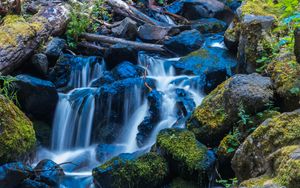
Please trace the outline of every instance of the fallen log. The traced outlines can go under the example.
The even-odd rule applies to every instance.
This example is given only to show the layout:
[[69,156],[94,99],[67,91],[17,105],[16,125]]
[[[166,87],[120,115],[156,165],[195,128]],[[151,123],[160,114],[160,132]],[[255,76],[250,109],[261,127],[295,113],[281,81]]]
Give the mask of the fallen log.
[[20,67],[23,62],[28,59],[39,46],[41,44],[47,40],[49,36],[61,34],[64,30],[67,24],[68,18],[68,10],[65,5],[61,4],[59,5],[55,5],[44,7],[38,14],[34,16],[29,20],[25,20],[23,17],[15,15],[8,15],[3,19],[3,23],[0,27],[0,74],[5,75],[9,74],[19,67]]
[[82,37],[89,41],[93,41],[112,44],[120,43],[126,45],[127,45],[138,50],[153,51],[160,52],[164,52],[165,50],[162,45],[153,44],[147,43],[138,42],[130,41],[124,39],[102,35],[92,34],[88,33],[84,33],[83,32]]
[[166,25],[148,16],[140,11],[134,7],[121,0],[107,0],[108,4],[113,8],[114,8],[115,12],[116,12],[124,16],[129,17],[134,20],[140,22],[144,23],[143,24],[147,23],[153,25]]

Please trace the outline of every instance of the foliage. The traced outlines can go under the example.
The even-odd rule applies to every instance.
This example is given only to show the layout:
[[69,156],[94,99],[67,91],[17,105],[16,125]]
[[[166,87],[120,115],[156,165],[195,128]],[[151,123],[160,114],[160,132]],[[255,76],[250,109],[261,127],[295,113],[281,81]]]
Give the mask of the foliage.
[[15,78],[10,76],[4,77],[5,76],[0,76],[1,87],[0,88],[0,94],[4,96],[6,98],[12,101],[19,106],[18,100],[17,97],[17,92],[14,88],[12,84],[12,82],[16,81],[16,79]]
[[246,126],[246,125],[254,123],[253,122],[251,119],[249,114],[247,114],[243,104],[242,103],[239,105],[238,112],[238,117],[241,119],[237,122],[240,123]]
[[226,188],[231,188],[238,187],[238,182],[237,178],[231,178],[233,179],[226,180],[222,179],[218,180],[216,180],[216,182],[222,185]]

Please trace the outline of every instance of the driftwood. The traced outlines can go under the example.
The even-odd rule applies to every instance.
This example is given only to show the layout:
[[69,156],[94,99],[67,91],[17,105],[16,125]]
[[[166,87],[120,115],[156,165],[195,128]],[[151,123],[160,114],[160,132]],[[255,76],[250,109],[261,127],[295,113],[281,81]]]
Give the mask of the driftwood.
[[140,22],[144,24],[147,23],[153,25],[161,25],[163,24],[151,18],[145,14],[138,10],[134,7],[121,0],[107,0],[108,4],[114,9],[114,11],[126,17],[129,17],[134,20],[138,22]]
[[3,23],[0,27],[0,72],[3,76],[12,72],[20,66],[39,46],[41,44],[51,35],[56,35],[60,34],[64,31],[67,24],[68,18],[68,10],[65,5],[59,4],[61,5],[56,5],[44,7],[37,15],[33,16],[30,20],[26,21],[20,16],[6,16]]
[[147,43],[138,42],[130,41],[124,39],[112,37],[107,36],[103,35],[99,35],[87,33],[83,33],[85,34],[82,34],[82,37],[89,41],[95,41],[105,43],[113,44],[120,43],[126,45],[127,45],[138,50],[153,51],[162,52],[166,51],[165,50],[162,45],[153,44]]

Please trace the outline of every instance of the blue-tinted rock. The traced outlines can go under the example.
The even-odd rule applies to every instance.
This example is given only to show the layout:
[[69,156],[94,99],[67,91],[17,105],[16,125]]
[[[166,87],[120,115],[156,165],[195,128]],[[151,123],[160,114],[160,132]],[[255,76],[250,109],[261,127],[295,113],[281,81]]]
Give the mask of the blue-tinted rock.
[[23,180],[32,176],[33,176],[34,173],[32,168],[28,166],[23,163],[19,162],[14,162],[16,163],[8,163],[1,166],[0,167],[0,187],[3,188],[14,188],[18,186]]
[[45,183],[37,181],[30,179],[26,179],[18,186],[21,188],[50,188],[50,186]]
[[60,180],[63,175],[64,177],[64,174],[63,169],[54,162],[50,160],[46,159],[41,161],[40,161],[34,169],[37,172],[38,178],[36,179],[47,184],[51,186],[58,186],[61,180]]
[[110,71],[105,71],[101,77],[95,80],[91,83],[91,87],[101,87],[101,86],[113,83],[115,80],[114,76],[113,75]]
[[119,43],[112,46],[105,52],[104,57],[106,63],[106,67],[110,70],[116,66],[124,61],[129,61],[135,64],[137,63],[137,51],[134,49],[126,45],[120,44]]
[[56,63],[55,62],[63,52],[63,48],[64,49],[66,45],[66,41],[62,39],[58,38],[53,38],[48,44],[45,53],[47,56],[49,60],[52,65]]
[[138,66],[134,65],[131,63],[127,61],[125,61],[115,67],[112,71],[114,76],[117,80],[119,80],[127,78],[134,78],[139,77],[143,75],[145,70],[142,68]]
[[110,159],[114,156],[115,156],[123,151],[126,148],[122,145],[104,144],[98,144],[96,148],[96,159],[101,162],[102,162],[106,161]]
[[178,73],[182,74],[193,75],[197,75],[201,77],[204,81],[204,88],[206,92],[210,91],[229,77],[233,75],[235,70],[237,66],[237,62],[234,56],[229,53],[226,49],[214,47],[207,47],[202,49],[201,49],[191,53],[187,56],[183,57],[178,61],[174,61],[166,62],[172,64]]
[[38,120],[44,120],[50,122],[53,118],[55,111],[56,105],[58,101],[58,94],[54,85],[52,82],[44,80],[34,77],[27,75],[18,75],[13,83],[14,88],[17,92],[17,98],[22,110],[30,117],[33,117]]
[[176,98],[176,105],[178,109],[179,116],[188,117],[192,113],[196,106],[196,105],[193,99],[192,98],[192,94],[187,91],[186,90],[177,88],[176,90],[175,88]]
[[40,76],[41,78],[45,78],[47,74],[48,70],[48,67],[49,63],[46,55],[42,53],[38,53],[38,54],[33,55],[31,59],[30,64],[28,68],[32,70],[30,72],[34,75]]
[[204,34],[210,33],[214,33],[223,32],[226,30],[227,24],[224,22],[220,20],[213,18],[205,18],[207,19],[202,19],[195,21],[195,22],[192,26],[192,28],[197,30]]
[[185,31],[165,41],[164,42],[165,47],[175,53],[179,55],[185,55],[198,49],[201,48],[204,42],[204,37],[196,30],[188,30],[190,31]]

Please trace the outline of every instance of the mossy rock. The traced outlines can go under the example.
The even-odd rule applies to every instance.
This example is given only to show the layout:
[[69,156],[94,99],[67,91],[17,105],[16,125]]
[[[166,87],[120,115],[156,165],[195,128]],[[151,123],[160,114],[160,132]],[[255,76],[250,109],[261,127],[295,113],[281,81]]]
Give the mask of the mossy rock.
[[115,157],[106,163],[98,167],[93,169],[93,176],[95,182],[103,187],[108,188],[141,188],[139,187],[148,188],[154,188],[159,187],[163,185],[169,173],[168,165],[165,159],[157,154],[152,152],[145,154],[138,158],[133,160],[125,160],[119,157]]
[[33,149],[36,142],[35,133],[33,128],[32,123],[25,115],[21,110],[10,101],[0,95],[0,143],[1,147],[0,152],[0,164],[20,160],[24,160]]
[[206,145],[213,146],[213,147],[218,146],[220,142],[232,129],[235,123],[239,122],[240,118],[241,108],[248,115],[253,115],[266,109],[268,104],[272,103],[273,97],[272,83],[270,78],[261,76],[257,74],[244,75],[236,75],[225,81],[204,98],[201,105],[197,107],[190,118],[187,123],[187,128],[193,132],[194,132],[198,140]]
[[269,155],[267,163],[268,165],[268,171],[263,175],[259,177],[250,179],[245,181],[241,183],[240,187],[254,188],[274,187],[279,187],[298,188],[300,184],[300,149],[299,145],[293,145],[285,147],[280,149]]
[[34,37],[35,37],[37,32],[43,30],[44,26],[41,20],[38,19],[34,22],[27,22],[22,16],[14,15],[8,15],[3,19],[3,23],[0,27],[0,47],[4,48],[7,47],[14,47],[18,45],[19,43],[18,41],[21,39],[26,39],[23,41],[29,40]]
[[275,152],[283,147],[291,145],[300,144],[300,110],[297,111],[286,113],[279,115],[267,120],[260,125],[243,143],[238,149],[235,154],[232,160],[232,166],[239,180],[245,180],[256,177],[262,175],[267,172],[268,166],[267,160],[268,156]]
[[172,188],[199,188],[199,185],[194,182],[185,180],[181,178],[176,177],[178,178],[173,179],[170,184],[169,187]]
[[283,57],[279,58],[273,62],[269,65],[267,71],[270,75],[274,83],[275,88],[276,92],[279,97],[278,101],[279,101],[281,109],[285,111],[291,111],[300,108],[300,64],[296,62],[296,60],[293,54],[287,54]]
[[192,180],[196,182],[202,186],[208,185],[208,180],[214,168],[215,162],[215,156],[213,152],[207,149],[207,147],[197,141],[193,133],[187,130],[179,129],[166,129],[161,131],[158,135],[156,144],[153,149],[162,153],[165,157],[169,163],[170,169],[174,176],[179,176],[187,180]]

